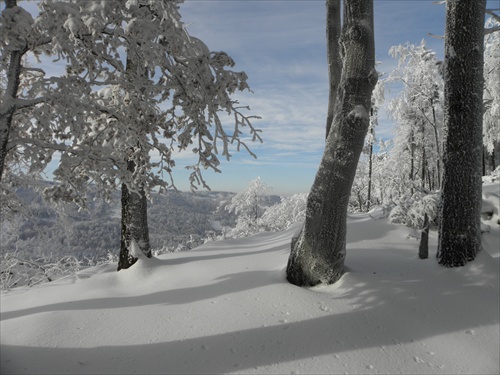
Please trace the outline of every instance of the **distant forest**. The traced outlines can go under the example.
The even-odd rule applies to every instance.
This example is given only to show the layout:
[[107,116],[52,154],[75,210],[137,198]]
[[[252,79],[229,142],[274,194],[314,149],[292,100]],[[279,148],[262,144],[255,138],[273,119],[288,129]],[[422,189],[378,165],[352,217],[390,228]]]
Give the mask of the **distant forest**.
[[[33,190],[23,189],[18,192],[23,201],[27,203],[24,214],[13,221],[2,221],[2,252],[16,252],[20,255],[61,257],[67,255],[73,255],[82,260],[86,258],[95,260],[107,256],[108,252],[118,254],[120,243],[120,216],[119,193],[117,192],[112,202],[107,203],[100,199],[88,200],[88,210],[79,210],[76,205],[64,205],[57,208],[42,199],[42,195]],[[217,210],[221,203],[229,201],[234,194],[225,192],[207,192],[191,193],[170,191],[164,194],[153,194],[153,201],[148,203],[150,235],[152,249],[158,251],[178,251],[187,250],[204,242],[208,235],[218,235],[222,227],[235,227],[236,215],[225,210]]]

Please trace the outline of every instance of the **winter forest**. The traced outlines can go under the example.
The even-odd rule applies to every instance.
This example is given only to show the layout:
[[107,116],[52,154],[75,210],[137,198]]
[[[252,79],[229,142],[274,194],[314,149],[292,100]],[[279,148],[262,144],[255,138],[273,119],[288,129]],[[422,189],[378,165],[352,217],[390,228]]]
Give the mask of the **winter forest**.
[[[277,175],[288,164],[300,179],[301,163],[283,164],[280,157],[301,157],[299,149],[289,150],[274,140],[278,127],[272,120],[310,117],[311,109],[299,107],[282,114],[270,95],[265,113],[258,112],[274,88],[270,78],[266,91],[252,88],[252,76],[239,69],[242,62],[222,50],[212,50],[202,35],[193,34],[181,14],[191,0],[41,0],[34,2],[6,0],[0,4],[0,247],[0,373],[106,373],[379,374],[498,374],[500,370],[500,9],[488,0],[443,0],[425,5],[443,9],[444,35],[435,35],[423,29],[421,43],[401,42],[381,52],[376,45],[377,11],[383,0],[327,0],[323,5],[322,42],[326,48],[324,106],[319,106],[320,134],[311,129],[280,129],[278,137],[302,137],[306,145],[314,132],[318,153],[309,190],[291,194],[277,194],[255,167],[243,190],[212,190],[212,178],[222,178],[233,162],[237,169],[257,165]],[[227,44],[243,44],[236,28],[227,39]],[[268,70],[265,55],[251,63]],[[377,57],[388,54],[393,64],[387,67]],[[380,123],[392,122],[390,136]],[[444,56],[431,47],[441,42]],[[224,6],[229,12],[237,2],[227,1]],[[278,2],[274,7],[290,7],[292,2]]]

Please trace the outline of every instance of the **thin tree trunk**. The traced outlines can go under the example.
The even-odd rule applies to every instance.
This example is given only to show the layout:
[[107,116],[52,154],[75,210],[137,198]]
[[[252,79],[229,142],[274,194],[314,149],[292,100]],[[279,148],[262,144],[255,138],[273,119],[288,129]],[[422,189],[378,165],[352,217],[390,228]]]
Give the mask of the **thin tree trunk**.
[[425,123],[422,119],[420,131],[421,131],[421,149],[422,147],[421,156],[421,173],[420,171],[421,177],[421,189],[424,190],[425,188],[425,172],[427,164],[426,155],[425,144],[426,146],[425,131]]
[[372,133],[372,137],[370,142],[369,155],[369,163],[368,180],[368,184],[367,203],[366,208],[368,212],[370,210],[371,202],[372,179],[373,163],[373,135],[374,131],[372,127],[371,131]]
[[[427,163],[426,156],[425,145],[423,145],[422,148],[422,161],[421,180],[421,186],[422,190],[425,190],[425,182],[426,178]],[[429,185],[429,189],[430,191],[430,187]]]
[[319,283],[332,284],[342,276],[346,247],[346,216],[352,184],[356,173],[356,168],[369,125],[369,116],[371,105],[371,95],[377,80],[375,67],[373,21],[373,0],[345,0],[344,5],[344,23],[341,40],[343,47],[343,68],[335,110],[334,122],[328,136],[325,149],[320,166],[308,198],[305,223],[299,237],[294,239],[287,267],[287,278],[289,282],[300,286],[315,285]]
[[436,162],[437,163],[437,167],[438,189],[440,188],[441,180],[441,166],[442,154],[440,146],[439,137],[437,127],[437,122],[435,109],[433,100],[432,98],[430,99],[433,116],[434,132],[436,147],[438,158]]
[[[7,75],[7,87],[4,94],[3,102],[0,108],[0,182],[1,182],[4,170],[6,157],[13,117],[16,110],[15,101],[17,97],[20,81],[21,65],[22,57],[27,51],[26,47],[22,50],[15,50],[10,52],[10,60]],[[17,0],[6,0],[6,10],[17,6]]]
[[428,250],[429,228],[429,220],[428,215],[429,214],[425,213],[423,227],[421,233],[421,237],[419,245],[419,258],[422,259],[427,259],[428,257]]
[[485,147],[483,145],[482,160],[482,176],[486,176],[487,174],[487,152]]
[[327,116],[326,127],[326,137],[327,139],[331,127],[334,115],[334,111],[342,69],[342,62],[340,54],[340,48],[339,43],[341,31],[341,19],[340,15],[341,11],[341,0],[327,0],[326,4],[327,8],[327,58],[329,78],[329,96]]
[[482,132],[483,110],[483,67],[484,19],[486,0],[455,0],[447,2],[445,44],[445,126],[443,178],[441,191],[440,222],[437,258],[440,264],[449,267],[461,266],[475,258],[481,246],[480,218],[482,187]]
[[415,156],[415,143],[414,134],[413,130],[411,130],[410,139],[410,169],[409,176],[411,183],[411,195],[415,194],[414,193],[414,169],[415,160],[414,162]]

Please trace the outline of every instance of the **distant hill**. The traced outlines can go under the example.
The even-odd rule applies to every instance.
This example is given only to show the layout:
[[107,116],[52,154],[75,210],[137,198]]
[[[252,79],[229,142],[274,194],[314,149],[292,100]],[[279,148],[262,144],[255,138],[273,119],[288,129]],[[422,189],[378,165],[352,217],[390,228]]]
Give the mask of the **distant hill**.
[[[23,189],[17,193],[27,205],[29,212],[8,222],[2,222],[2,252],[15,252],[37,256],[55,255],[53,256],[74,255],[80,259],[105,257],[108,252],[118,252],[120,245],[120,220],[121,210],[118,192],[111,203],[107,203],[100,199],[89,199],[88,211],[80,210],[75,205],[69,204],[57,208],[42,199],[41,194],[33,190]],[[217,192],[206,192],[192,193],[171,191],[161,195],[154,194],[148,208],[148,219],[152,249],[160,249],[172,251],[185,249],[203,242],[208,232],[214,231],[214,222],[224,226],[234,226],[236,217],[223,210],[219,212],[217,209],[222,202],[231,199],[233,193]]]
[[[60,257],[66,255],[73,255],[80,259],[98,259],[106,256],[110,252],[117,254],[120,246],[120,221],[121,209],[118,191],[110,204],[100,199],[89,199],[87,211],[80,210],[74,205],[68,204],[58,208],[43,200],[40,193],[29,189],[19,189],[18,194],[27,205],[28,213],[7,222],[2,220],[1,252],[16,252],[20,255]],[[203,191],[195,193],[170,191],[164,194],[154,194],[148,208],[148,219],[150,239],[153,250],[172,251],[187,250],[204,242],[208,235],[219,234],[222,227],[234,227],[237,217],[218,207],[224,202],[229,202],[234,193]],[[268,196],[266,204],[271,205],[280,201],[278,196]]]

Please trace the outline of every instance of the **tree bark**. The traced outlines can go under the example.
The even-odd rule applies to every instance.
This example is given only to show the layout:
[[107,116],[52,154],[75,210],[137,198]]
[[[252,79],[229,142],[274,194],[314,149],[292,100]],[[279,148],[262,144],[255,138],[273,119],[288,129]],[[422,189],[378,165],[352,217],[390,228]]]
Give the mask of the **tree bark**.
[[441,195],[439,236],[437,257],[440,264],[447,267],[456,267],[461,266],[474,259],[481,246],[480,218],[482,185],[482,132],[483,110],[483,67],[484,19],[486,0],[456,0],[447,2],[446,15],[445,50],[445,122],[443,168],[443,177]]
[[340,54],[340,48],[339,43],[341,31],[341,0],[327,0],[326,4],[327,8],[327,20],[326,24],[327,44],[327,58],[329,78],[329,96],[326,126],[326,137],[327,139],[331,128],[334,115],[334,109],[337,97],[338,88],[341,76],[342,68],[342,62]]
[[371,105],[371,95],[377,80],[377,74],[375,68],[373,18],[373,2],[366,0],[345,0],[344,5],[344,23],[341,39],[343,62],[343,67],[332,127],[329,133],[321,163],[308,198],[305,224],[298,238],[294,239],[287,267],[287,278],[289,282],[301,286],[311,286],[319,283],[332,284],[342,276],[346,249],[346,220],[348,203],[357,165],[369,124],[369,116]]
[[428,250],[429,228],[429,220],[428,215],[429,214],[425,213],[423,227],[421,233],[421,237],[419,245],[419,258],[422,259],[427,259],[428,257]]
[[[132,266],[138,259],[138,254],[134,254],[134,250],[132,243],[134,242],[140,251],[148,258],[152,257],[149,239],[149,234],[147,216],[147,201],[144,189],[142,188],[137,192],[130,191],[126,184],[122,184],[122,194],[121,199],[122,209],[121,232],[121,245],[117,270],[126,269]],[[129,171],[135,172],[135,163],[129,160],[128,167]]]
[[[1,182],[4,170],[8,144],[11,130],[13,117],[16,110],[15,101],[16,100],[20,82],[20,74],[22,66],[22,57],[27,51],[26,47],[22,50],[18,50],[10,51],[10,58],[7,75],[7,87],[3,98],[3,102],[0,108],[0,182]],[[17,0],[6,0],[6,10],[17,6]]]
[[[127,185],[123,182],[121,199],[122,209],[121,232],[121,244],[117,271],[131,267],[138,259],[139,254],[135,251],[139,251],[148,258],[152,257],[149,238],[149,231],[147,217],[147,200],[144,187],[139,185],[136,192],[130,190]],[[127,62],[126,71],[132,81],[138,77],[147,75],[146,71],[130,57],[132,54],[130,49],[127,54]],[[129,159],[127,162],[127,170],[132,174],[136,173],[136,165],[135,161]],[[137,114],[138,121],[145,121],[145,116],[140,116],[140,109]],[[131,105],[134,105],[133,99]],[[141,124],[136,125],[141,127]]]

